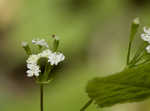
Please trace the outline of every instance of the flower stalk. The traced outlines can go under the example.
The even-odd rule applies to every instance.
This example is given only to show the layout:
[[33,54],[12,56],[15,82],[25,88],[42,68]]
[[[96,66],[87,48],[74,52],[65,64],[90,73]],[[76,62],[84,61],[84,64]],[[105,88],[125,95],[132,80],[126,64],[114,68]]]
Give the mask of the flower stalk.
[[32,77],[35,81],[40,87],[40,111],[44,111],[44,105],[43,101],[44,97],[44,86],[45,84],[49,84],[52,79],[53,79],[51,75],[51,70],[61,62],[64,61],[65,57],[63,54],[57,51],[59,44],[59,38],[54,36],[53,37],[53,47],[54,48],[50,49],[47,42],[43,39],[36,39],[32,40],[32,44],[34,44],[36,46],[37,50],[36,52],[33,52],[30,48],[28,43],[24,42],[23,41],[22,46],[26,52],[28,56],[27,62],[27,66],[28,70],[26,71],[27,75],[27,77]]
[[[132,44],[135,36],[138,30],[139,26],[139,18],[135,18],[132,23],[131,25],[131,29],[129,39],[128,51],[127,55],[127,59],[126,63],[127,67],[130,67],[131,63],[130,60],[130,56]],[[84,111],[90,106],[93,101],[93,99],[89,100],[80,110],[80,111]],[[140,55],[141,51],[141,49],[137,54],[135,58],[133,58],[137,60],[137,57],[140,57],[137,55]],[[131,61],[134,62],[136,61]]]
[[44,90],[44,85],[42,83],[40,86],[40,107],[41,111],[44,111],[44,107],[43,104],[44,106],[43,102]]
[[127,57],[127,63],[125,64],[129,65],[130,61],[130,55],[131,51],[132,43],[137,32],[139,25],[139,18],[135,18],[132,23],[131,26],[130,38],[129,43]]
[[[150,58],[149,60],[150,54],[149,56],[150,50],[150,28],[148,28],[144,27],[143,30],[144,31],[141,35],[141,38],[143,41],[142,45],[139,47],[136,53],[130,62],[130,55],[131,47],[133,39],[133,38],[135,35],[137,31],[137,29],[139,25],[135,26],[134,27],[132,23],[130,38],[129,47],[127,57],[127,67],[130,68],[140,65],[146,64],[146,63],[150,62]],[[136,23],[138,23],[137,21]]]
[[94,101],[91,99],[79,110],[81,111],[85,111],[88,106],[92,104],[91,103]]

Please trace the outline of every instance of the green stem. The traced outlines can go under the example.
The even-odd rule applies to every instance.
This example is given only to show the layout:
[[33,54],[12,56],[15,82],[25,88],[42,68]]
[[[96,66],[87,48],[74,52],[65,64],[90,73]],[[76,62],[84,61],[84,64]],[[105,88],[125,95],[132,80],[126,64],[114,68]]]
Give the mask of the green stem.
[[138,30],[139,24],[139,19],[137,18],[135,18],[132,23],[131,26],[130,38],[129,43],[128,51],[127,58],[127,63],[126,61],[127,66],[128,66],[130,62],[130,58],[131,46],[135,36]]
[[136,65],[145,55],[144,54],[142,55],[135,60],[129,64],[129,66],[130,68]]
[[88,106],[93,102],[93,99],[89,100],[80,110],[81,111],[85,111]]
[[137,51],[135,55],[130,63],[130,64],[134,64],[140,60],[143,55],[144,57],[145,52],[145,48],[147,44],[144,43],[146,42],[142,43],[142,44],[138,50]]
[[145,64],[149,62],[150,62],[150,59],[148,59],[143,62],[139,64],[138,65],[138,66],[141,65]]
[[42,83],[40,86],[40,105],[41,111],[43,111],[43,89],[44,87]]
[[125,64],[129,65],[130,59],[130,55],[131,49],[132,41],[130,41],[129,44],[127,56],[127,63]]

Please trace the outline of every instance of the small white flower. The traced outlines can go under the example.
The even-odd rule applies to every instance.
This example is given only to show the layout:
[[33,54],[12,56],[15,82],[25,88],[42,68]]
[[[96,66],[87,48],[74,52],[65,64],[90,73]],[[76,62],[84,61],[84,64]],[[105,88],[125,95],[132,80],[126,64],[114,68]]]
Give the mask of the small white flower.
[[145,41],[150,42],[150,35],[144,34],[145,33],[141,34],[141,38]]
[[141,38],[145,41],[149,42],[150,44],[150,28],[146,29],[148,28],[144,27],[144,33],[141,34]]
[[144,27],[144,32],[148,34],[150,34],[150,28],[148,28]]
[[28,70],[27,71],[27,75],[28,77],[39,76],[40,71],[41,73],[40,67],[37,63],[40,58],[43,57],[47,57],[48,59],[48,63],[49,61],[51,65],[59,65],[57,64],[65,59],[65,56],[61,53],[57,52],[51,53],[53,52],[49,49],[47,49],[38,54],[37,55],[35,54],[30,55],[26,62],[27,62],[27,66]]
[[27,73],[27,77],[33,77],[34,74],[32,70],[27,70],[26,73]]
[[133,23],[138,25],[139,23],[140,25],[140,21],[138,17],[134,19],[133,22]]
[[24,42],[21,43],[22,47],[26,47],[28,44],[28,43],[24,41]]
[[148,54],[149,52],[150,54],[150,46],[149,44],[146,48]]
[[49,61],[51,65],[59,65],[57,64],[65,59],[65,56],[61,53],[55,53],[57,52],[53,53],[48,57],[48,63]]
[[36,40],[32,40],[32,43],[36,45],[43,46],[48,48],[49,47],[47,43],[44,39],[34,39]]
[[27,64],[27,68],[29,69],[33,69],[36,65],[37,64]]
[[48,50],[45,50],[42,52],[36,55],[37,54],[34,54],[30,55],[28,59],[27,60],[27,68],[30,70],[27,70],[27,76],[30,77],[35,76],[39,76],[39,72],[41,72],[40,69],[40,68],[37,64],[38,60],[42,57],[47,57],[48,59],[48,55],[49,57],[52,53],[51,50],[47,49]]
[[26,62],[28,63],[26,64],[37,64],[37,62],[40,57],[41,56],[33,54],[31,55],[30,55]]
[[53,52],[49,49],[47,49],[37,55],[41,56],[39,57],[47,57],[48,58],[52,53]]
[[27,70],[27,76],[30,77],[35,76],[39,76],[39,74],[41,71],[40,72],[40,68],[37,64],[38,59],[39,61],[40,56],[38,55],[33,54],[31,55],[30,55],[26,62],[27,62],[27,68],[30,70]]
[[33,75],[38,76],[39,76],[40,71],[41,73],[39,66],[38,65],[34,65],[30,64],[32,66],[28,69],[30,70],[27,70],[27,76],[30,77],[35,76]]

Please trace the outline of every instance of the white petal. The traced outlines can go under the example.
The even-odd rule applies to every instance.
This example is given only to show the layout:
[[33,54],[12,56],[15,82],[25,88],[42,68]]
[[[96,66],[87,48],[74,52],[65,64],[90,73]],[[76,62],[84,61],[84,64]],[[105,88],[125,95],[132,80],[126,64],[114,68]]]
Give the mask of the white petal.
[[47,42],[43,39],[35,39],[31,41],[33,42],[32,43],[36,45],[43,46],[48,48],[48,46]]
[[141,38],[145,41],[150,41],[150,35],[145,34],[141,34]]
[[38,76],[39,76],[39,73],[36,73],[33,75]]
[[150,53],[150,46],[149,44],[146,48],[147,52]]
[[63,54],[58,52],[57,53],[55,52],[51,54],[48,58],[48,63],[49,61],[51,65],[59,65],[57,64],[65,59],[65,58]]
[[148,34],[150,34],[150,28],[148,28],[144,27],[144,32]]
[[30,64],[36,64],[40,56],[38,55],[32,54],[32,56],[31,54],[27,60],[27,63]]
[[27,70],[27,75],[28,77],[32,77],[33,76],[33,72],[31,70]]
[[52,53],[52,51],[48,49],[44,50],[43,52],[39,53],[40,57],[49,57]]

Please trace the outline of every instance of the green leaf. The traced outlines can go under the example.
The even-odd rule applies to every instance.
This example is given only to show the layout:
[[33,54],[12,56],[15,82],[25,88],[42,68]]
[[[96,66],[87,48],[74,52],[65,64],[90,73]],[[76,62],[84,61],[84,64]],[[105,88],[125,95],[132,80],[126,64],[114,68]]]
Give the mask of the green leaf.
[[87,86],[86,90],[90,98],[93,99],[98,106],[102,108],[103,107],[107,107],[112,106],[119,103],[135,102],[142,101],[150,97],[150,63],[148,64],[126,69],[121,72],[117,73],[107,77],[103,77],[103,78],[98,77],[90,81],[89,82]]

